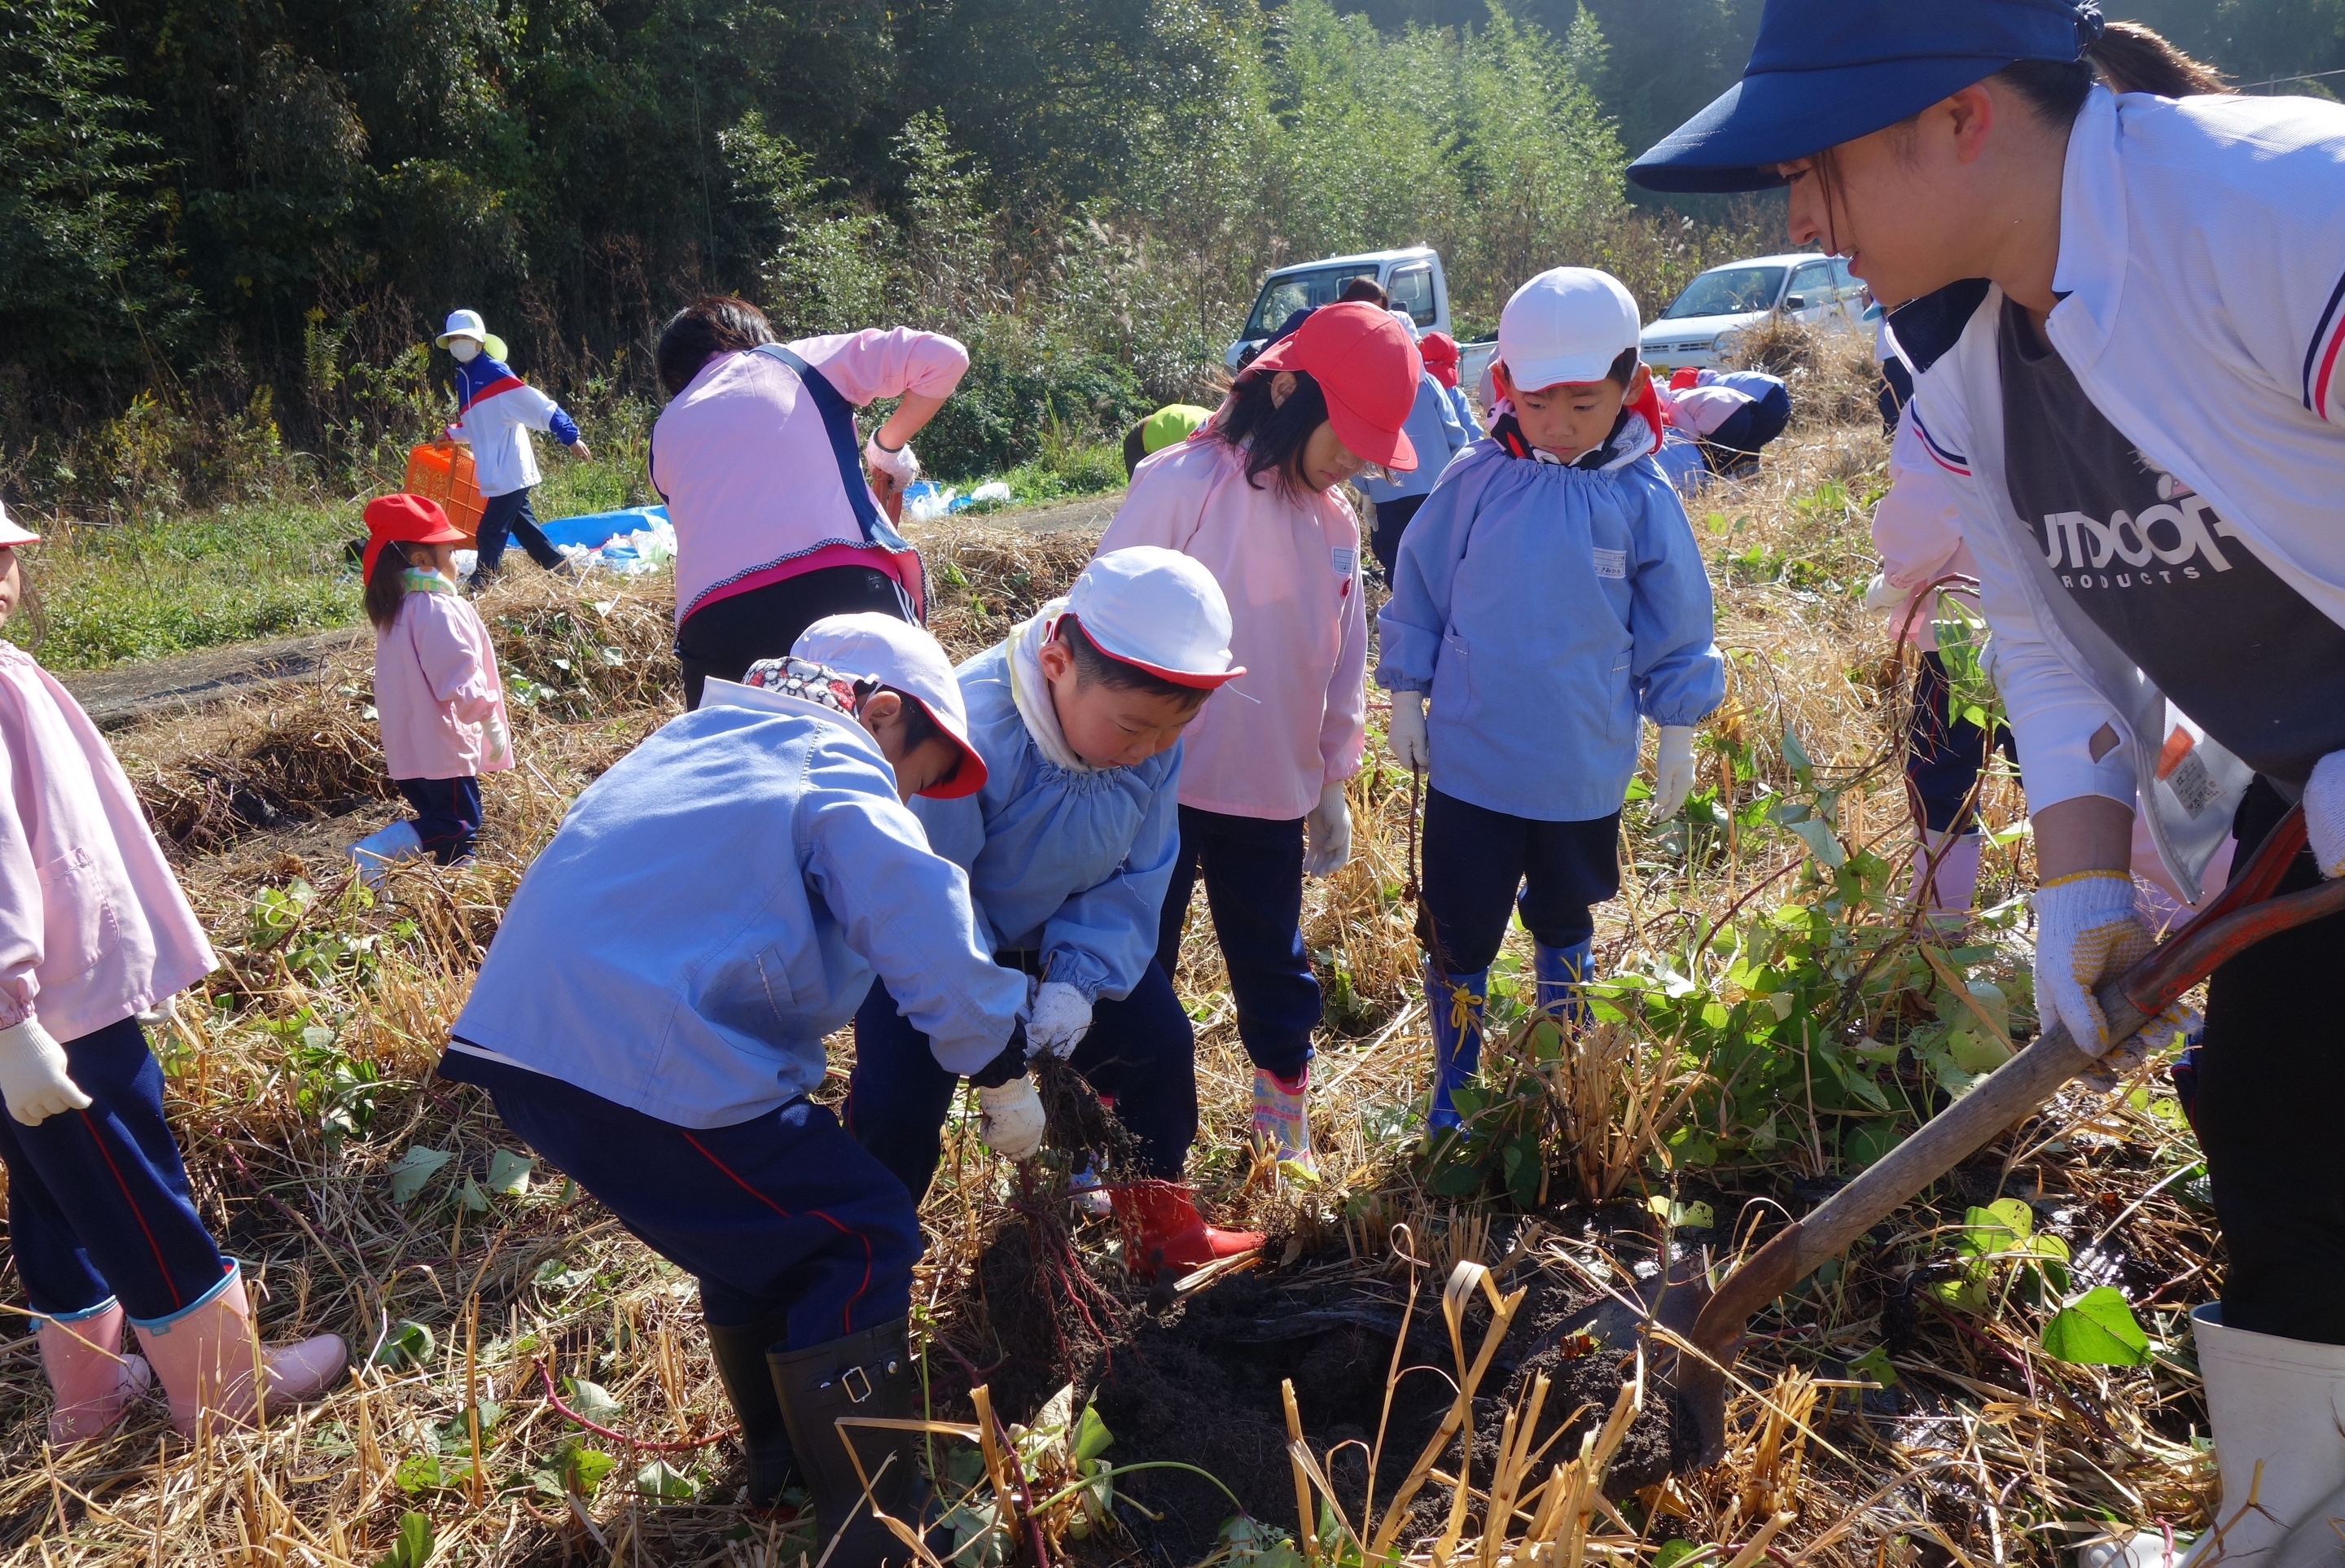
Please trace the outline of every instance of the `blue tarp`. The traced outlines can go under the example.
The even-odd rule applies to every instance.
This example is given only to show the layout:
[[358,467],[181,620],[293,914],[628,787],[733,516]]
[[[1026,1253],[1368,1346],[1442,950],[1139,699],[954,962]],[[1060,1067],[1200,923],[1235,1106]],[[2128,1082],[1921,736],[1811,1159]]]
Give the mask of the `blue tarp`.
[[556,546],[575,546],[594,551],[619,535],[644,531],[669,520],[664,504],[567,517],[540,523],[548,540]]

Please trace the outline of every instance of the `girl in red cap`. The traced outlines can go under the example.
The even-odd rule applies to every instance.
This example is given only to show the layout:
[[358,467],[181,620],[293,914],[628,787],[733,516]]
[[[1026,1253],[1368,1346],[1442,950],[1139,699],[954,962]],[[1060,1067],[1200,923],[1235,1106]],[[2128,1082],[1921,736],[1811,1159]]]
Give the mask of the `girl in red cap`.
[[452,550],[464,540],[434,501],[412,494],[394,494],[371,501],[364,511],[370,537],[362,562],[367,615],[376,629],[375,693],[385,760],[396,787],[415,812],[350,847],[367,884],[377,885],[389,865],[430,854],[442,865],[470,858],[483,815],[477,775],[512,766],[510,733],[494,651],[478,612],[456,592]]
[[1417,460],[1404,430],[1423,369],[1417,349],[1391,315],[1365,302],[1324,306],[1251,363],[1204,428],[1141,463],[1126,501],[1098,546],[1101,554],[1141,544],[1170,547],[1202,561],[1219,582],[1233,614],[1232,657],[1248,670],[1189,727],[1178,790],[1180,841],[1162,917],[1158,961],[1172,975],[1193,887],[1202,874],[1236,1004],[1240,1035],[1255,1066],[1254,1132],[1284,1160],[1315,1168],[1306,1113],[1308,1071],[1322,997],[1298,929],[1304,875],[1330,875],[1349,859],[1351,824],[1343,788],[1364,752],[1365,644],[1358,520],[1339,488],[1372,465],[1406,470]]
[[[238,1265],[224,1257],[198,1213],[161,1101],[162,1077],[139,1020],[214,968],[216,960],[117,762],[73,696],[21,649],[0,644],[0,1160],[8,1171],[10,1247],[36,1335],[55,1398],[47,1436],[58,1448],[102,1436],[159,1380],[180,1432],[252,1419],[264,1396],[272,1409],[324,1391],[347,1363],[344,1341],[328,1334],[280,1351],[259,1347]],[[38,540],[0,512],[0,623],[16,609],[25,587],[15,549]],[[135,1330],[142,1355],[124,1353],[125,1325]]]

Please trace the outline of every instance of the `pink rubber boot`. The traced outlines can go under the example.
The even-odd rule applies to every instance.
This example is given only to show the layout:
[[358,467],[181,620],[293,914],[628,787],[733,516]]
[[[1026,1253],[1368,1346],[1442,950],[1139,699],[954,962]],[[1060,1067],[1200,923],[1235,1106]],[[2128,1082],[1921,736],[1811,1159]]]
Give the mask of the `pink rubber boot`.
[[48,1425],[49,1443],[60,1449],[97,1438],[116,1424],[152,1381],[152,1371],[142,1357],[121,1354],[125,1315],[118,1302],[109,1301],[101,1310],[65,1322],[45,1319],[36,1335],[43,1363],[56,1397]]
[[[1927,903],[1927,926],[1940,933],[1958,932],[1968,923],[1980,875],[1982,838],[1977,833],[1956,835],[1928,831],[1922,845],[1913,853],[1913,897]],[[1937,859],[1934,877],[1929,875],[1932,857]]]
[[173,1422],[182,1437],[196,1438],[200,1420],[208,1414],[215,1425],[246,1426],[253,1421],[263,1401],[256,1387],[255,1370],[266,1370],[266,1401],[270,1409],[316,1397],[338,1381],[349,1362],[348,1347],[338,1335],[320,1335],[284,1348],[269,1348],[259,1345],[238,1265],[232,1263],[221,1286],[198,1305],[157,1326],[134,1324],[140,1344],[168,1395]]

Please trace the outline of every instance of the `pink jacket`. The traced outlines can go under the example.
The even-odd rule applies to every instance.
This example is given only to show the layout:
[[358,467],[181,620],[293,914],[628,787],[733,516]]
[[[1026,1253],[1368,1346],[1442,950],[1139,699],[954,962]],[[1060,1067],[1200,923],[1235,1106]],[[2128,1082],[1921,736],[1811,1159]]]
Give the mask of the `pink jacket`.
[[488,721],[510,736],[498,666],[486,630],[476,611],[455,592],[410,591],[391,627],[377,633],[374,691],[386,767],[393,780],[458,778],[512,767],[509,742],[501,752],[485,732]]
[[67,1042],[108,1027],[195,983],[218,965],[203,931],[168,866],[117,760],[72,696],[25,652],[0,642],[0,784],[10,809],[0,824],[0,1028],[36,1015],[52,1037]]
[[[1935,596],[1924,592],[1930,584],[1952,574],[1975,579],[1978,570],[1963,537],[1956,502],[1940,468],[1929,458],[1914,420],[1902,420],[1893,440],[1889,468],[1890,489],[1878,503],[1872,523],[1872,537],[1887,582],[1905,594],[1889,619],[1893,633],[1901,633],[1926,652],[1936,648],[1932,624]],[[1976,610],[1977,594],[1964,592],[1958,596]]]
[[1232,653],[1249,672],[1214,694],[1187,731],[1177,796],[1182,804],[1226,814],[1275,820],[1300,818],[1315,806],[1324,784],[1345,779],[1358,767],[1365,744],[1366,633],[1357,519],[1341,494],[1330,491],[1294,497],[1269,473],[1251,487],[1244,472],[1244,452],[1208,434],[1210,426],[1186,442],[1165,449],[1141,463],[1125,501],[1097,547],[1101,553],[1137,545],[1168,546],[1197,559],[1219,580],[1233,616]]
[[[918,554],[893,551],[867,543],[843,484],[840,465],[821,415],[790,368],[765,353],[737,352],[714,356],[660,414],[654,428],[648,466],[676,532],[677,622],[706,602],[819,568],[842,564],[873,565],[902,583],[917,607],[924,593]],[[969,361],[964,346],[943,335],[898,328],[801,339],[787,345],[852,405],[913,393],[943,398],[955,389]]]

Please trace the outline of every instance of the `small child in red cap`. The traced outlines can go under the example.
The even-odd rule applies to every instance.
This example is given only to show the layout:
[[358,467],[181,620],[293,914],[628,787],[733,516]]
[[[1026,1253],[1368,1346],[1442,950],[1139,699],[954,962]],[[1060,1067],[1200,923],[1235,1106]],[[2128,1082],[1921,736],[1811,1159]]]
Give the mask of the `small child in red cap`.
[[365,611],[376,630],[375,696],[386,765],[401,795],[415,812],[350,846],[350,854],[369,885],[377,887],[389,865],[430,854],[443,866],[470,859],[483,816],[478,775],[513,766],[510,731],[496,659],[484,623],[456,590],[453,550],[464,540],[435,501],[404,493],[376,498],[364,511],[369,535],[362,565]]

